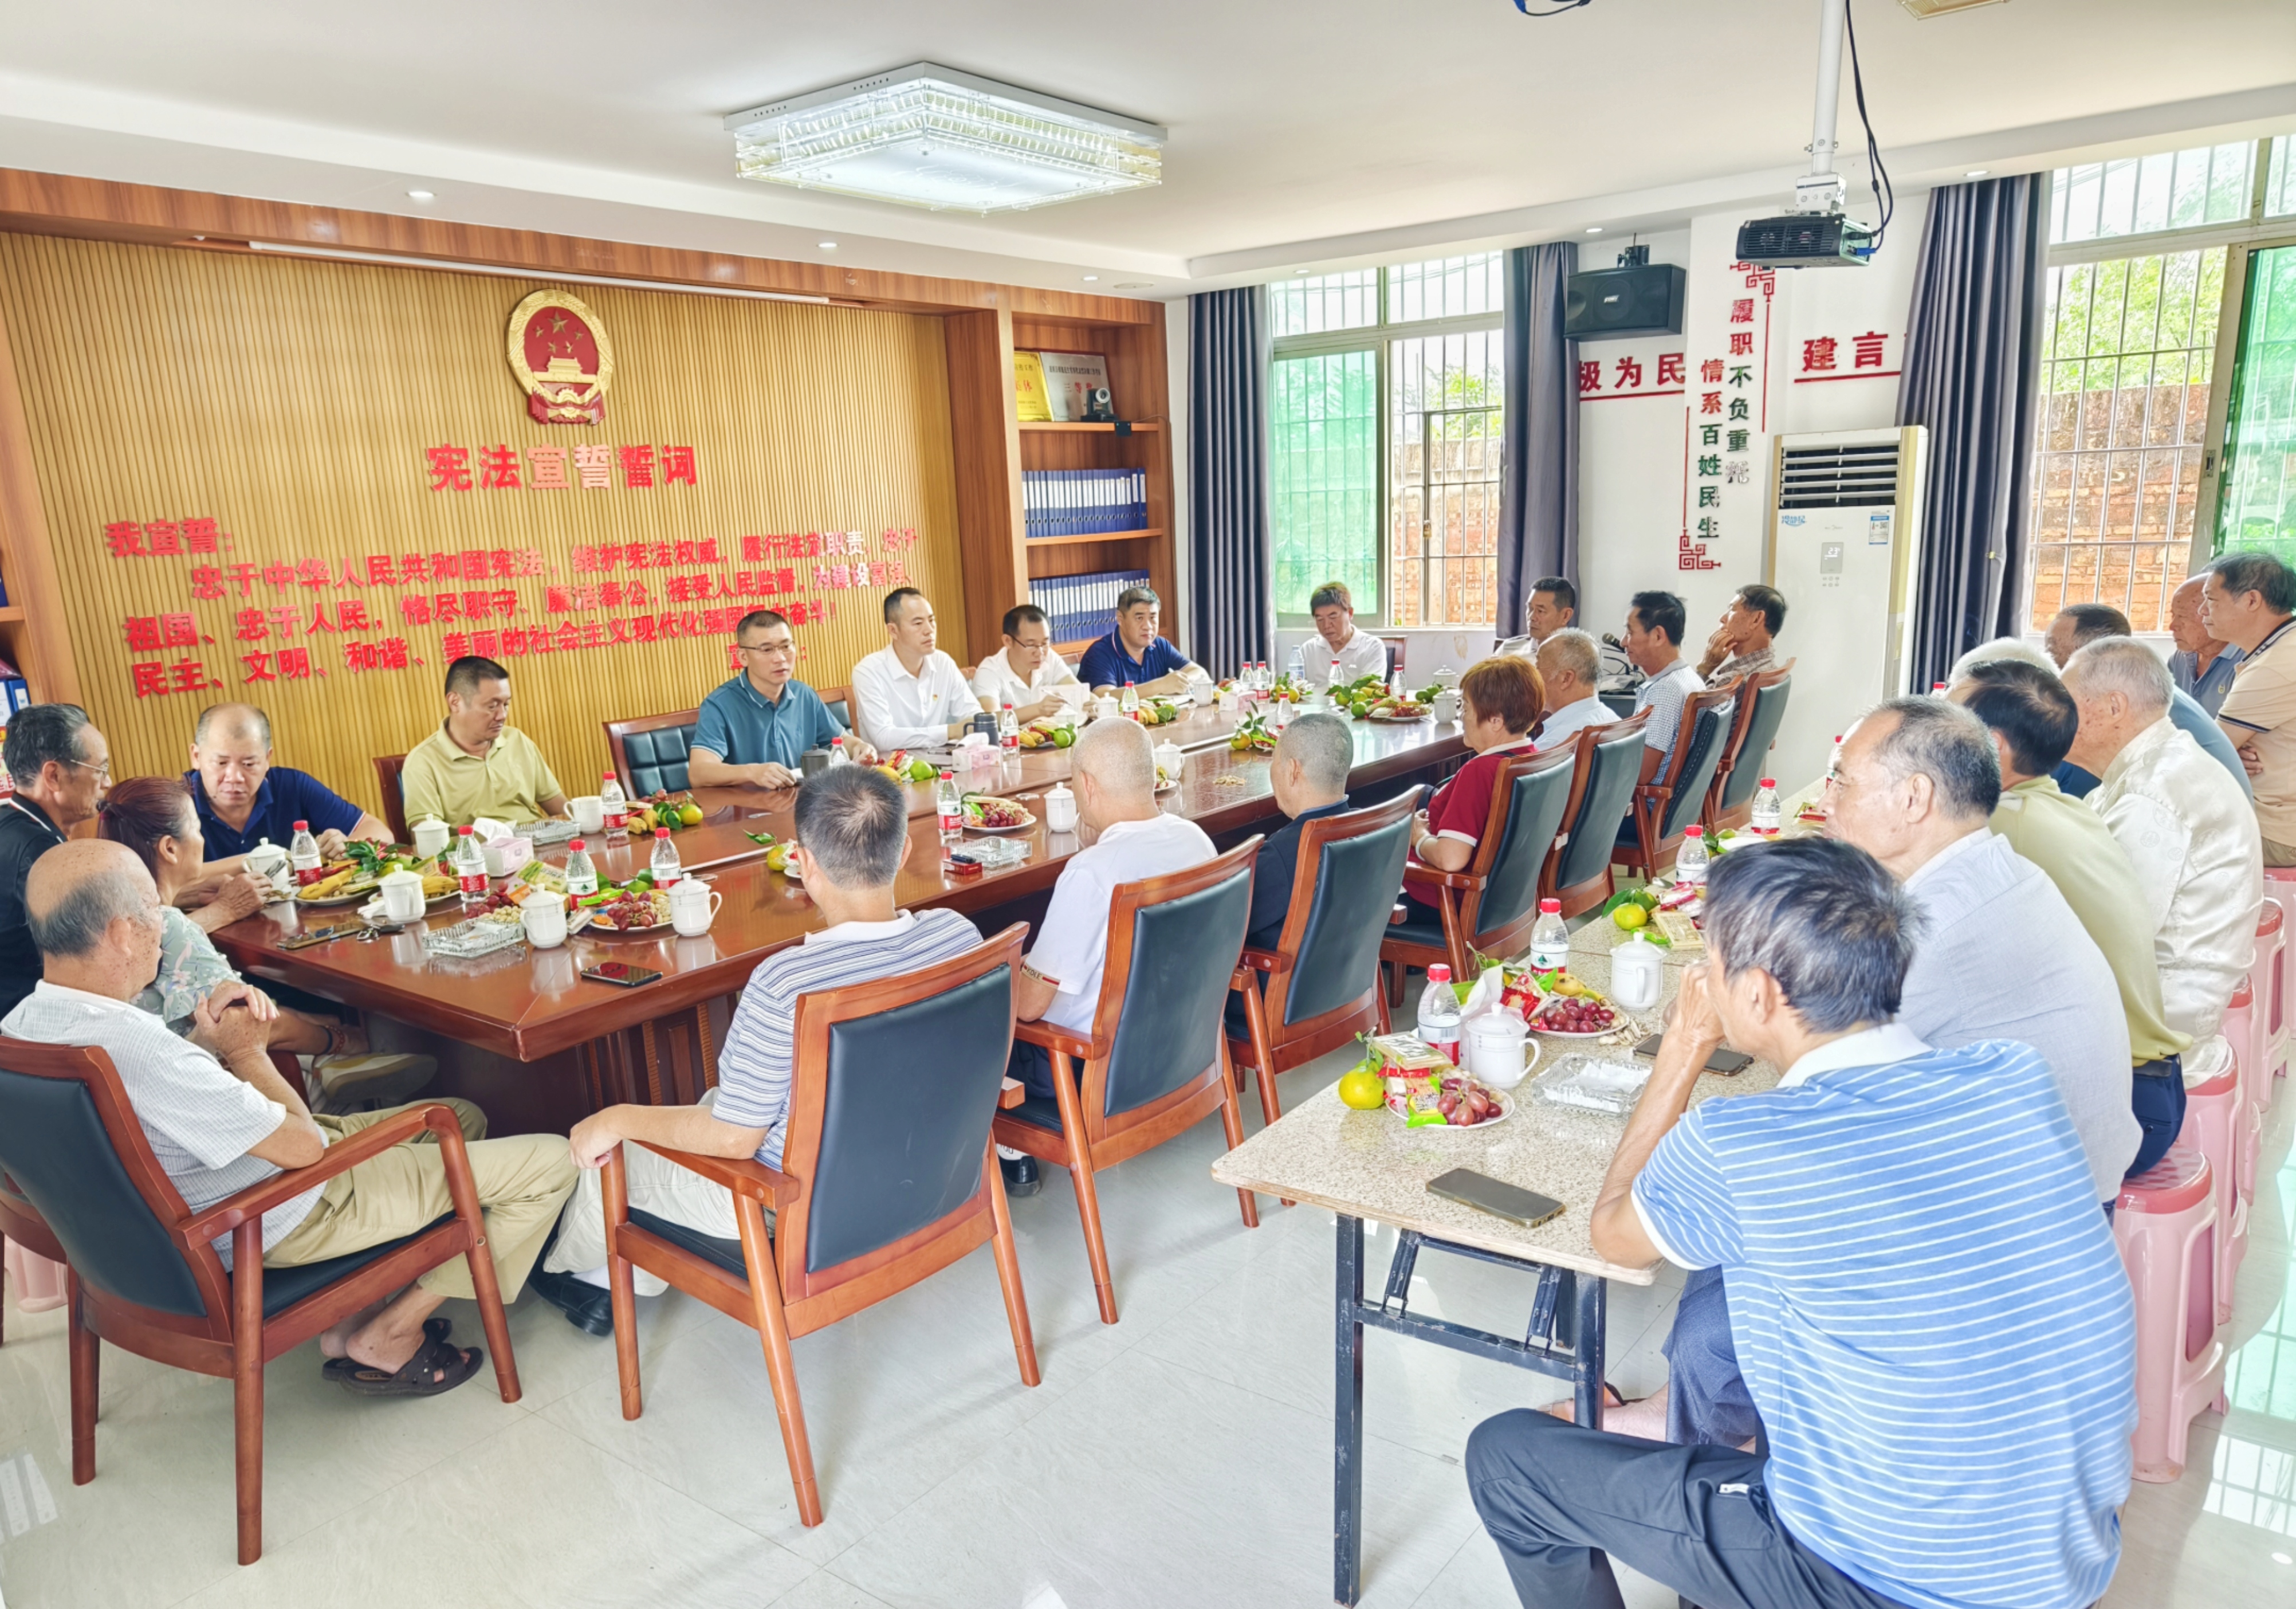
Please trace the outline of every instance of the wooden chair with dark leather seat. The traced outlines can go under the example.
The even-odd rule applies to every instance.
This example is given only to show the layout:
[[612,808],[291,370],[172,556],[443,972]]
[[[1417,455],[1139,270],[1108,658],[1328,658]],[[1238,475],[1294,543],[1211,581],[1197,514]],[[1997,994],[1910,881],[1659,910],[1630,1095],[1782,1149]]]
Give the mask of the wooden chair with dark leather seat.
[[[1048,1051],[1056,1098],[1032,1097],[996,1117],[996,1142],[1067,1169],[1073,1183],[1102,1319],[1118,1321],[1094,1175],[1181,1134],[1218,1110],[1230,1149],[1242,1142],[1242,1122],[1223,1025],[1225,1000],[1241,954],[1249,913],[1252,864],[1262,839],[1256,834],[1220,856],[1193,867],[1117,886],[1112,891],[1103,983],[1089,1036],[1042,1022],[1020,1022],[1015,1033]],[[1250,1192],[1238,1190],[1243,1222],[1258,1227],[1257,1203]]]
[[819,687],[815,690],[832,717],[849,732],[856,730],[851,718],[849,691],[846,685]]
[[[69,1341],[73,1483],[94,1480],[101,1341],[160,1363],[234,1382],[239,1563],[252,1564],[261,1556],[265,1365],[455,1257],[467,1258],[502,1400],[517,1401],[521,1390],[463,1134],[450,1107],[421,1105],[337,1141],[311,1166],[285,1171],[194,1214],[158,1162],[111,1059],[101,1050],[0,1038],[0,1164],[52,1231],[71,1269]],[[266,1269],[262,1264],[261,1215],[357,1163],[428,1131],[440,1148],[455,1211],[414,1234],[316,1264]],[[234,1265],[227,1271],[211,1242],[231,1235]]]
[[377,777],[383,809],[383,817],[398,844],[412,844],[412,837],[406,816],[401,776],[406,756],[403,754],[373,757],[373,762]]
[[1737,685],[1730,745],[1708,789],[1702,817],[1709,833],[1743,826],[1751,816],[1751,802],[1783,720],[1791,694],[1791,675],[1795,661],[1784,666],[1743,678]]
[[1611,866],[1620,829],[1628,817],[1643,764],[1647,711],[1620,721],[1582,730],[1576,741],[1574,773],[1570,798],[1565,808],[1564,831],[1541,874],[1541,897],[1559,899],[1563,916],[1572,916],[1606,902],[1614,891]]
[[699,722],[699,708],[603,723],[616,775],[629,799],[644,800],[657,792],[683,792],[690,787],[688,759]]
[[[4,1252],[6,1243],[12,1239],[34,1255],[60,1265],[69,1261],[64,1252],[44,1219],[5,1173],[0,1171],[0,1252]],[[20,1289],[17,1293],[20,1301],[24,1293]]]
[[1272,1124],[1281,1114],[1275,1078],[1372,1030],[1389,1030],[1387,1003],[1381,988],[1380,950],[1388,916],[1400,895],[1414,810],[1424,788],[1414,786],[1383,804],[1308,821],[1301,828],[1291,902],[1282,932],[1273,950],[1245,947],[1234,981],[1248,1030],[1239,1038],[1229,1022],[1228,1052],[1232,1066],[1256,1070],[1265,1121]]
[[647,1145],[648,1149],[732,1190],[740,1238],[722,1241],[629,1208],[622,1148],[609,1154],[603,1183],[616,1347],[625,1418],[642,1413],[632,1266],[643,1268],[758,1332],[800,1518],[809,1527],[824,1519],[790,1342],[921,1282],[987,1243],[992,1244],[1022,1383],[1034,1387],[1039,1376],[1010,1217],[989,1131],[999,1104],[1021,1099],[1021,1087],[1004,1077],[1013,1024],[1013,994],[1026,925],[1018,923],[960,956],[906,973],[800,996],[795,1005],[793,1076],[782,1169]]
[[1677,729],[1677,742],[1656,775],[1636,788],[1628,826],[1617,839],[1614,860],[1638,876],[1648,878],[1672,863],[1687,827],[1699,822],[1710,784],[1727,744],[1734,686],[1692,694],[1684,700]]
[[1390,969],[1389,1002],[1399,1003],[1405,970],[1439,963],[1450,965],[1456,979],[1472,979],[1477,954],[1506,956],[1521,946],[1537,919],[1541,873],[1565,818],[1574,777],[1576,749],[1562,747],[1540,754],[1526,751],[1505,763],[1494,786],[1488,812],[1470,865],[1464,872],[1445,872],[1412,860],[1404,866],[1404,883],[1433,890],[1439,902],[1434,909],[1414,899],[1392,907],[1397,916],[1381,933],[1380,957]]

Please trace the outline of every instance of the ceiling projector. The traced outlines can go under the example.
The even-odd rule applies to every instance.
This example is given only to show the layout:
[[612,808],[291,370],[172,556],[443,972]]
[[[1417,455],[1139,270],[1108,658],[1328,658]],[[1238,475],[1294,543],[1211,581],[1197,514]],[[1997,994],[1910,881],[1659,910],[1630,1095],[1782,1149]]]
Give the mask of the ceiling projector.
[[[1823,0],[1810,172],[1798,180],[1790,209],[1782,216],[1754,219],[1741,226],[1736,237],[1736,259],[1756,267],[1779,268],[1863,266],[1879,243],[1879,232],[1842,213],[1844,183],[1834,168],[1835,135],[1847,0]],[[1868,127],[1869,157],[1879,166]],[[1858,97],[1861,117],[1864,110],[1861,86]]]

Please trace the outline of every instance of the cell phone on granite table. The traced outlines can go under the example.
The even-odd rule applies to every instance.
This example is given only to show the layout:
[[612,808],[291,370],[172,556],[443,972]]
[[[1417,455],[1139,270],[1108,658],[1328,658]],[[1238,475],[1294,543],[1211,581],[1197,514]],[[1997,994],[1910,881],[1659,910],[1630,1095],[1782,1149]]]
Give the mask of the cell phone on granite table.
[[663,974],[658,971],[644,968],[622,962],[604,962],[583,968],[580,974],[583,978],[625,987],[639,987],[660,980]]
[[[1704,1071],[1722,1075],[1734,1075],[1751,1064],[1753,1058],[1746,1054],[1718,1046],[1708,1057]],[[1642,1057],[1654,1059],[1663,1042],[1663,1033],[1652,1033],[1635,1047],[1634,1055]]]
[[1544,1195],[1461,1167],[1430,1180],[1426,1187],[1431,1194],[1482,1211],[1527,1227],[1538,1227],[1564,1212],[1564,1204]]

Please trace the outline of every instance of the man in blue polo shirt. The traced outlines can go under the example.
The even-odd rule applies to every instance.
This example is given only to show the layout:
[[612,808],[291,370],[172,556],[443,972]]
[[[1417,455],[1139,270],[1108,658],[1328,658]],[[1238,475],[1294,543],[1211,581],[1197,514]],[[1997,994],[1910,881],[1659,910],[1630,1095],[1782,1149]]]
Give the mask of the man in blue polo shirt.
[[735,644],[744,669],[712,692],[701,704],[688,764],[689,781],[695,786],[750,786],[767,789],[793,787],[800,781],[803,753],[843,737],[848,755],[865,763],[875,759],[873,751],[840,724],[813,688],[792,678],[797,655],[792,628],[782,613],[760,609],[745,615],[737,625]]
[[[2132,1293],[2051,1069],[2030,1046],[2002,1039],[1936,1051],[1893,1019],[1922,923],[1918,907],[1875,859],[1850,844],[1810,838],[1724,856],[1710,874],[1703,965],[1686,969],[1669,1030],[1588,1221],[1593,1248],[1609,1262],[1721,1268],[1737,1355],[1769,1441],[1767,1454],[1620,1437],[1521,1409],[1484,1422],[1471,1438],[1465,1464],[1474,1500],[1526,1605],[1617,1608],[1613,1557],[1697,1604],[1757,1604],[1767,1609],[2081,1609],[2103,1594],[2120,1552],[2117,1508],[2130,1489],[2135,1356]],[[1774,1090],[1688,1105],[1707,1056],[1725,1039],[1788,1071]]]
[[1209,674],[1159,635],[1161,606],[1157,594],[1144,585],[1123,589],[1117,601],[1116,628],[1087,647],[1078,668],[1078,677],[1096,694],[1118,692],[1128,682],[1142,695],[1178,694],[1193,682],[1210,681]]
[[206,872],[210,878],[239,872],[244,853],[266,840],[283,850],[291,844],[295,821],[307,821],[326,857],[340,857],[346,838],[389,843],[393,837],[388,825],[303,771],[272,764],[272,730],[266,712],[253,705],[236,703],[210,706],[199,716],[190,755],[193,768],[183,776],[194,801],[208,859]]

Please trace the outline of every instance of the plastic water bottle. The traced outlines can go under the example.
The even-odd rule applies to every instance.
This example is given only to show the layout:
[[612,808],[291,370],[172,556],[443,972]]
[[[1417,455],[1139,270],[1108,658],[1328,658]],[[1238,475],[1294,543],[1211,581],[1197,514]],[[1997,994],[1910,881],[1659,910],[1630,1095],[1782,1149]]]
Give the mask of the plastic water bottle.
[[1710,859],[1702,825],[1693,824],[1685,830],[1685,837],[1678,851],[1675,866],[1675,881],[1679,883],[1702,886],[1706,881]]
[[454,862],[461,903],[465,908],[483,903],[488,895],[488,881],[483,852],[468,825],[457,829],[458,835],[454,853]]
[[1754,833],[1766,838],[1775,836],[1780,831],[1782,809],[1775,778],[1762,777],[1751,801],[1750,825]]
[[1331,657],[1328,677],[1325,686],[1326,694],[1336,702],[1336,694],[1341,686],[1341,662],[1339,657],[1335,654]]
[[1458,1062],[1462,1013],[1447,965],[1438,963],[1427,968],[1426,984],[1419,998],[1417,1012],[1417,1035],[1422,1041],[1444,1054],[1455,1065]]
[[1139,707],[1139,696],[1135,683],[1128,678],[1125,683],[1119,702],[1119,711],[1127,718],[1136,719]]
[[935,803],[940,840],[945,848],[957,846],[962,841],[964,820],[962,796],[953,769],[945,769],[939,772],[935,786]]
[[998,715],[998,732],[1000,745],[1007,751],[1018,751],[1019,723],[1013,705],[1008,701],[1003,703]]
[[598,888],[598,876],[594,864],[587,853],[586,841],[578,838],[570,841],[564,868],[564,874],[570,907],[580,899],[594,895]]
[[650,864],[655,888],[667,891],[682,879],[682,862],[667,827],[657,827],[654,831],[655,842]]
[[1287,676],[1293,685],[1304,685],[1306,678],[1304,652],[1302,646],[1295,646],[1291,652],[1288,663]]
[[599,792],[605,831],[609,842],[625,841],[627,837],[627,800],[615,773],[610,770],[604,773]]
[[832,767],[854,763],[845,748],[843,736],[838,736],[832,741],[828,763]]
[[1570,934],[1561,913],[1561,901],[1555,898],[1539,900],[1539,915],[1531,932],[1529,956],[1531,969],[1542,973],[1564,968],[1568,965],[1570,945]]
[[308,821],[294,821],[290,850],[291,861],[297,884],[308,886],[321,882],[323,875],[323,860],[316,840],[310,832]]

